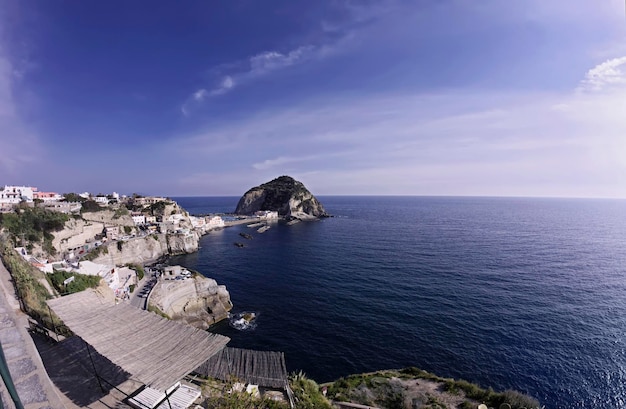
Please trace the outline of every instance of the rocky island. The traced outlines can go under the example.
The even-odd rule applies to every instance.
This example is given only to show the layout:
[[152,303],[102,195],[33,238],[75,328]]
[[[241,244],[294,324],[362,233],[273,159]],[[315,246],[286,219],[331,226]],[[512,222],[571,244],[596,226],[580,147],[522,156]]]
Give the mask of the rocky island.
[[280,216],[286,219],[311,220],[329,216],[322,205],[317,199],[303,184],[289,176],[281,176],[271,181],[249,189],[240,199],[234,213],[238,215],[251,215],[261,211],[277,211]]

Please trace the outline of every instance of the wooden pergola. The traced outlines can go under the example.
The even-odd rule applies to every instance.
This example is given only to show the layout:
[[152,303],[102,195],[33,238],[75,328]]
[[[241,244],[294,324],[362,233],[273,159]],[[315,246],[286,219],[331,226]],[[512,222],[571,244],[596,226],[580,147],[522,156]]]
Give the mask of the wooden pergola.
[[226,381],[233,377],[251,384],[267,387],[286,389],[288,384],[287,373],[284,356],[283,352],[260,351],[226,347],[210,358],[194,371],[202,375]]
[[181,323],[163,318],[154,313],[138,309],[126,303],[117,304],[109,297],[93,289],[89,289],[81,292],[47,301],[50,307],[74,333],[90,345],[100,354],[144,384],[158,390],[165,390],[211,358],[222,351],[230,339],[224,336],[210,333]]

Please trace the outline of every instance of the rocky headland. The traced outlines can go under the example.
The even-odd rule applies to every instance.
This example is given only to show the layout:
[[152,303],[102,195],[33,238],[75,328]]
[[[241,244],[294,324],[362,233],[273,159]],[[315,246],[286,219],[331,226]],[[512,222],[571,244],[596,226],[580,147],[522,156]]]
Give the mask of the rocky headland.
[[233,308],[229,293],[224,285],[220,285],[213,279],[196,274],[192,277],[181,279],[175,279],[176,276],[172,275],[161,277],[150,294],[148,309],[160,311],[171,319],[178,320],[201,329],[208,329],[210,325],[228,317],[228,312]]
[[240,198],[234,214],[243,215],[251,215],[259,211],[277,211],[279,215],[286,219],[290,219],[311,220],[323,217],[329,217],[321,203],[317,199],[302,183],[288,176],[281,176],[273,180],[250,189]]

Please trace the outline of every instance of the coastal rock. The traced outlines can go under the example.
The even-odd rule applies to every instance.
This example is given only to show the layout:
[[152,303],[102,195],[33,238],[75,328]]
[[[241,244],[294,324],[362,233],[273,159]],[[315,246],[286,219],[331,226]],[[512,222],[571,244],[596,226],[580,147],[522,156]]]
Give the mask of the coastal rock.
[[291,219],[299,219],[303,220],[320,218],[329,216],[321,204],[302,183],[288,176],[282,176],[249,190],[241,197],[234,214],[245,215],[251,215],[258,211],[278,211],[279,215]]
[[220,285],[213,279],[197,275],[195,277],[183,280],[164,280],[162,277],[152,291],[149,301],[149,305],[158,309],[173,319],[182,321],[197,328],[206,329],[212,324],[227,318],[232,306],[229,293],[224,285]]
[[195,232],[191,232],[184,234],[153,234],[143,237],[134,238],[124,241],[116,241],[108,243],[98,252],[99,255],[91,260],[96,263],[122,265],[130,263],[137,263],[144,264],[156,261],[164,256],[181,254],[192,253],[198,250],[199,234]]

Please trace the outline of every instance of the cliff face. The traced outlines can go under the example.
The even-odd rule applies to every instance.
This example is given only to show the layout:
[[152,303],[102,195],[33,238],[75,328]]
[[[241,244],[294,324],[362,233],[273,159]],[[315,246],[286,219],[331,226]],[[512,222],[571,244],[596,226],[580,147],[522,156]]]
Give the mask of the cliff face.
[[212,324],[228,317],[228,312],[232,307],[230,296],[225,286],[217,284],[216,280],[200,276],[190,279],[184,280],[166,280],[160,279],[150,295],[150,305],[156,307],[173,319],[178,320],[202,329],[206,329]]
[[163,256],[197,252],[199,239],[199,233],[191,232],[187,234],[154,234],[144,237],[131,239],[126,241],[120,241],[108,243],[106,247],[106,253],[103,249],[98,256],[92,260],[96,263],[121,265],[131,263],[139,263],[143,264],[155,261]]
[[329,217],[322,205],[306,188],[302,183],[288,176],[282,176],[271,181],[251,189],[246,192],[239,201],[235,213],[241,215],[250,215],[257,211],[269,210],[272,211],[278,211],[279,215],[289,218],[306,219],[312,219],[322,217]]

